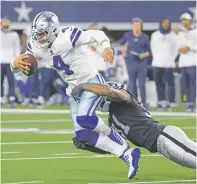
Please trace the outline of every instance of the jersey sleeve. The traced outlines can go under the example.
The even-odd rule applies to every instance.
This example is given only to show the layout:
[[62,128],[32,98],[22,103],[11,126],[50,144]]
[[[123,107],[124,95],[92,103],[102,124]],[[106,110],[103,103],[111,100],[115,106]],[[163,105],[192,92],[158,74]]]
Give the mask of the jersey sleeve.
[[103,31],[97,30],[90,30],[84,31],[81,29],[77,27],[72,27],[72,29],[70,31],[70,38],[73,47],[84,45],[96,42],[98,42],[100,46],[104,49],[108,47],[110,47],[110,41],[108,37],[107,37]]

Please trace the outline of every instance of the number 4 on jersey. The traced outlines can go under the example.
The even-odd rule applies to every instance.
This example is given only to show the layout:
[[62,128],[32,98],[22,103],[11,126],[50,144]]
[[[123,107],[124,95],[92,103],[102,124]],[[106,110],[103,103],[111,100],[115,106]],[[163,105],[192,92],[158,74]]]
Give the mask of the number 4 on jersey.
[[56,56],[53,56],[53,63],[54,67],[58,70],[64,70],[67,75],[73,75],[74,73],[71,69],[70,71],[70,66],[64,63],[60,55]]

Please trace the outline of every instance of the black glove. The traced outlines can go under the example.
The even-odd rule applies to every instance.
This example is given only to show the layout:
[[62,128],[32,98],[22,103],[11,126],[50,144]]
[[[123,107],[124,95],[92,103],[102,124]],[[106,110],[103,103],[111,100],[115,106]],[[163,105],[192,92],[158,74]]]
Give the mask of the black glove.
[[104,151],[89,144],[83,141],[81,141],[77,139],[76,138],[75,136],[72,140],[73,140],[73,142],[74,146],[78,149],[86,150],[94,153],[105,154],[111,154],[108,152]]
[[83,90],[83,84],[79,84],[79,85],[73,88],[71,95],[74,96],[80,96],[80,94]]

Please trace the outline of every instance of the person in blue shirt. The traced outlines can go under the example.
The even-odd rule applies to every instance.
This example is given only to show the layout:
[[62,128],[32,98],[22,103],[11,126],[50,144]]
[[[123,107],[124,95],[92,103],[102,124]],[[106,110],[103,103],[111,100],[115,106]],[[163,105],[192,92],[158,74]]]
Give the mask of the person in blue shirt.
[[126,62],[129,78],[129,87],[132,93],[137,96],[137,87],[136,83],[138,78],[141,98],[141,101],[144,105],[146,108],[146,92],[145,85],[147,65],[146,61],[150,55],[150,41],[148,35],[143,32],[142,29],[142,24],[143,24],[142,20],[138,18],[133,18],[135,19],[132,19],[133,30],[125,33],[120,42],[121,46],[121,50],[126,60]]

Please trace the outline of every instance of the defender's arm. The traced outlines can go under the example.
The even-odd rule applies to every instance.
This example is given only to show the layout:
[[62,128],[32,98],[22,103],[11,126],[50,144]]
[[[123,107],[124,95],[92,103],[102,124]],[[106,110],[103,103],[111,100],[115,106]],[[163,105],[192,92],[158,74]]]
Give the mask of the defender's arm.
[[124,90],[115,89],[109,86],[101,84],[97,84],[85,83],[78,86],[73,89],[72,94],[74,96],[78,94],[82,91],[88,91],[100,96],[107,96],[110,100],[115,101],[121,101],[130,102],[132,99],[129,93]]

